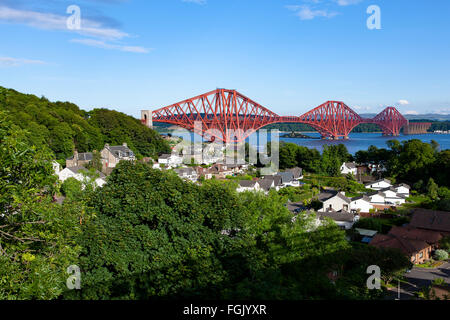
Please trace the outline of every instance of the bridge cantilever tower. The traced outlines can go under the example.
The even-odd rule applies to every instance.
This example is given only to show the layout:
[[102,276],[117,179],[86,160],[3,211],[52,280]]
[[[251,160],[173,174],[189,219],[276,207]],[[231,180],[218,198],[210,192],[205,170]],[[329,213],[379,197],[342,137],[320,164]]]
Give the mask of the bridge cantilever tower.
[[382,112],[372,119],[368,120],[367,123],[374,123],[378,125],[382,128],[383,135],[389,135],[398,136],[402,127],[408,123],[408,121],[396,108],[392,107],[388,107],[382,111]]
[[353,129],[355,127],[362,122],[362,118],[350,108],[342,102],[338,101],[328,101],[299,117],[298,122],[304,123],[309,125],[316,129],[324,138],[326,137],[334,139],[341,137],[348,139],[348,135]]
[[218,89],[213,91],[188,99],[182,101],[166,107],[153,111],[153,122],[163,122],[173,124],[187,129],[208,138],[217,138],[225,142],[238,142],[243,141],[251,134],[260,128],[268,124],[272,123],[277,119],[281,119],[278,115],[245,96],[234,90]]
[[179,126],[196,133],[207,139],[219,139],[225,142],[242,142],[255,131],[269,124],[276,123],[302,123],[307,124],[314,128],[325,138],[337,139],[342,138],[347,139],[353,128],[362,123],[374,123],[382,128],[383,134],[397,136],[402,126],[408,122],[394,107],[389,107],[384,110],[373,119],[365,119],[361,117],[344,103],[339,101],[328,101],[299,117],[293,116],[280,116],[245,96],[235,90],[221,89],[216,90],[152,111],[142,110],[142,123],[150,127],[155,122],[163,122]]

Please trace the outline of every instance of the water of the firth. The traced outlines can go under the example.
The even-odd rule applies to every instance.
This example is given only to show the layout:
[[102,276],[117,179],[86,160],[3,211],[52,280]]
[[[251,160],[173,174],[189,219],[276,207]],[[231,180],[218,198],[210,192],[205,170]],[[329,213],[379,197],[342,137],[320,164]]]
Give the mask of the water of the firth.
[[[322,151],[324,145],[344,144],[352,155],[353,154],[360,150],[367,150],[369,146],[373,145],[379,148],[387,148],[386,141],[394,139],[401,141],[414,139],[418,139],[428,143],[434,140],[439,144],[441,150],[450,149],[450,134],[436,134],[432,133],[416,135],[401,135],[397,137],[386,136],[382,136],[381,133],[351,133],[348,140],[329,140],[315,139],[293,138],[284,138],[280,137],[278,140],[293,143],[310,148],[314,148],[320,151]],[[187,132],[173,132],[174,135],[183,137],[186,140],[192,139],[195,141],[202,141],[201,137],[193,133],[191,133]],[[250,140],[246,139],[251,142],[251,144],[261,148],[262,144],[258,142],[255,142],[255,136],[252,136]],[[319,133],[315,132],[311,133],[304,133],[311,137],[320,137]],[[270,134],[266,134],[265,141],[270,141],[271,137]],[[278,136],[285,134],[280,132]],[[258,133],[253,134],[258,136]]]

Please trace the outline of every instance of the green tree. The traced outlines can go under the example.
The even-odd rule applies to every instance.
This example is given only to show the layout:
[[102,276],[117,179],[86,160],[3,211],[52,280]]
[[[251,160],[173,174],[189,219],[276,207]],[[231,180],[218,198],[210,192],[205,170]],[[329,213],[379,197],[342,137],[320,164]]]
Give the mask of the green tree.
[[82,186],[83,186],[82,182],[72,177],[71,177],[67,179],[66,179],[61,186],[61,190],[62,194],[68,198],[75,199],[81,195],[82,193]]
[[438,189],[439,189],[438,185],[434,182],[433,178],[429,178],[426,189],[429,197],[434,200],[438,197]]
[[92,154],[93,154],[93,158],[88,164],[86,167],[89,169],[91,169],[92,168],[101,172],[103,168],[101,153],[95,150]]
[[6,114],[0,111],[0,213],[0,279],[0,299],[53,299],[59,297],[65,289],[66,269],[69,265],[74,264],[78,255],[79,248],[73,241],[75,236],[79,231],[77,223],[80,212],[84,209],[77,204],[68,203],[63,206],[53,203],[52,198],[55,188],[55,178],[51,163],[52,155],[46,148],[40,149],[30,145],[26,132],[12,124],[10,120],[6,119]]

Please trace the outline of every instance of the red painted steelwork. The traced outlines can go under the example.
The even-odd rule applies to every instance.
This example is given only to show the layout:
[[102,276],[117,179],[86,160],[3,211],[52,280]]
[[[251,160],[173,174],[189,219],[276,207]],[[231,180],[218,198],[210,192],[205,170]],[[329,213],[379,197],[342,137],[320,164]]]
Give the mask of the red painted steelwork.
[[408,122],[394,107],[389,107],[372,119],[363,119],[354,111],[342,102],[336,101],[328,101],[299,117],[294,116],[282,117],[273,112],[254,101],[234,90],[222,89],[215,90],[156,110],[152,113],[153,122],[162,122],[176,125],[185,128],[211,140],[217,138],[225,142],[241,142],[257,130],[269,124],[278,123],[304,123],[313,127],[325,138],[337,139],[341,137],[347,138],[352,129],[361,123],[374,123],[380,126],[385,134],[398,135],[401,127]]

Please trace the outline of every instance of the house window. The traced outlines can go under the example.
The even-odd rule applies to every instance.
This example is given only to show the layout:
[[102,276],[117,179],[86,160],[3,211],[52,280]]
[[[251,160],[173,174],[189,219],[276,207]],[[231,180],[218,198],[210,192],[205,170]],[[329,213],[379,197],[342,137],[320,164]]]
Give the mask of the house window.
[[423,258],[423,252],[424,251],[420,252],[419,257],[420,259]]
[[348,205],[344,205],[343,208],[345,211],[348,211]]

